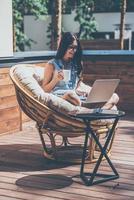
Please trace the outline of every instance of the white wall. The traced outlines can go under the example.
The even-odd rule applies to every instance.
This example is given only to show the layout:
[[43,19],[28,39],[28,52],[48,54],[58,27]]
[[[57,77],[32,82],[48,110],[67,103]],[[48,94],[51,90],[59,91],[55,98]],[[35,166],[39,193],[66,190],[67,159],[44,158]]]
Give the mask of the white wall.
[[[24,29],[27,36],[36,41],[37,41],[37,44],[32,44],[32,46],[31,50],[47,50],[50,48],[45,44],[49,41],[47,37],[47,32],[46,34],[47,27],[50,21],[50,16],[47,16],[46,20],[44,21],[36,20],[35,21],[33,16],[25,16],[24,25]],[[115,27],[114,24],[119,24],[120,22],[120,13],[98,13],[93,15],[95,17],[98,24],[98,31],[103,32],[114,32]],[[75,12],[74,12],[70,15],[63,15],[63,26],[65,31],[78,32],[79,26],[78,22],[75,22],[74,20]],[[134,13],[127,13],[126,16],[126,23],[128,23],[132,25],[132,29],[134,32],[134,20],[133,22],[134,17]],[[27,50],[29,50],[28,47]]]
[[48,24],[49,24],[51,20],[50,16],[47,16],[45,19],[45,21],[41,20],[37,20],[32,16],[25,16],[24,19],[24,31],[27,36],[36,42],[35,45],[33,42],[31,48],[32,49],[29,49],[28,46],[25,50],[47,50],[48,48],[46,44],[49,41],[47,37],[47,30]]
[[[33,40],[36,41],[36,44],[33,43],[31,46],[31,49],[28,48],[28,47],[24,50],[34,50],[32,51],[41,50],[49,50],[49,46],[46,44],[50,41],[49,40],[47,37],[48,34],[47,31],[48,24],[51,22],[51,18],[50,15],[48,16],[46,16],[44,21],[42,20],[36,20],[35,17],[31,16],[25,16],[24,19],[24,31],[27,36]],[[64,31],[67,31],[78,32],[79,26],[78,22],[74,22],[74,18],[75,14],[73,11],[72,15],[63,15],[63,20],[62,22],[64,27]]]
[[12,0],[0,0],[0,57],[6,57],[13,56],[13,41],[12,24]]
[[62,17],[63,21],[63,26],[65,31],[71,31],[75,33],[76,32],[78,32],[79,28],[79,23],[75,21],[74,20],[75,14],[74,10],[71,15],[69,14],[63,15],[63,19]]
[[[101,13],[97,13],[95,14],[94,15],[94,16],[98,24],[98,31],[103,32],[112,32],[110,31],[114,32],[115,27],[114,24],[119,24],[120,22],[120,13],[105,13],[99,14]],[[134,31],[134,13],[126,13],[125,18],[125,23],[127,24],[131,24],[132,26],[132,31]]]

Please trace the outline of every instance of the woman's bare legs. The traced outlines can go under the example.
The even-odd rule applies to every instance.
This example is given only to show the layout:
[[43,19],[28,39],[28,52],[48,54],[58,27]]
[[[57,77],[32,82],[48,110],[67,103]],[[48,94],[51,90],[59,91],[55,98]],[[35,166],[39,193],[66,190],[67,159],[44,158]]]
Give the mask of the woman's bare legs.
[[[77,106],[83,106],[87,107],[86,105],[82,104],[80,99],[78,95],[73,91],[69,91],[65,93],[62,97],[64,99]],[[107,103],[106,102],[102,108],[103,109],[109,109],[113,108],[113,106],[117,105],[117,104],[119,100],[119,96],[115,93],[114,93]]]
[[116,106],[119,100],[119,97],[115,92],[106,104],[103,104],[105,105],[101,108],[104,109],[111,109],[115,104]]

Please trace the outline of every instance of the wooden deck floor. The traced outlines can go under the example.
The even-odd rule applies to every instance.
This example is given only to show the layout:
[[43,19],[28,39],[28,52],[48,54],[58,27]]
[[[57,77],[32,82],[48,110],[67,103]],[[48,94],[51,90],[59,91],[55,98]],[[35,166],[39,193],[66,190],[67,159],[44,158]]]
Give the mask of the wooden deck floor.
[[[58,163],[44,159],[43,155],[42,148],[37,131],[34,126],[34,122],[26,123],[23,127],[23,131],[15,133],[8,135],[4,135],[0,137],[0,200],[20,199],[31,200],[54,200],[58,199],[75,200],[98,200],[102,199],[115,200],[130,200],[134,199],[134,116],[130,116],[121,120],[119,126],[113,146],[111,158],[118,171],[120,175],[120,178],[116,180],[107,182],[99,185],[88,187],[84,185],[80,179],[76,178],[77,175],[79,175],[80,165],[76,165],[68,164]],[[108,168],[105,162],[103,162],[102,171],[108,171]]]

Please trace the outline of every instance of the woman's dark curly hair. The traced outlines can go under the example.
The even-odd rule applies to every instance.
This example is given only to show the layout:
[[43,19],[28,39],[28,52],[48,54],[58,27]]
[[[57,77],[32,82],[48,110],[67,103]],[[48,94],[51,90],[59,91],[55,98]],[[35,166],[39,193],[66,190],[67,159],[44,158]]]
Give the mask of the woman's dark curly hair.
[[69,32],[65,32],[62,36],[60,41],[59,46],[57,50],[56,57],[56,59],[63,59],[64,56],[70,44],[71,45],[75,39],[77,42],[77,49],[74,55],[72,62],[73,62],[75,67],[76,67],[78,77],[80,75],[82,68],[82,61],[81,63],[82,55],[82,50],[79,39],[78,39],[76,34],[73,34]]

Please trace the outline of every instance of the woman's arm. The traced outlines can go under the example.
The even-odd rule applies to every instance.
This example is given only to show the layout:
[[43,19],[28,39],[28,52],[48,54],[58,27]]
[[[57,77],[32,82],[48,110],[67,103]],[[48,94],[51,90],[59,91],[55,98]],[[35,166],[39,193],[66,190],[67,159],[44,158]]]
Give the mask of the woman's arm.
[[63,73],[62,71],[58,72],[57,69],[56,71],[53,65],[49,63],[48,62],[45,68],[44,79],[42,85],[43,88],[45,92],[51,92],[58,82],[63,79]]

